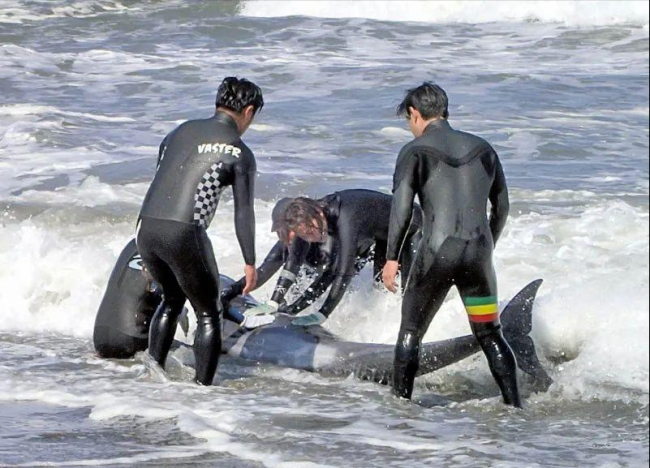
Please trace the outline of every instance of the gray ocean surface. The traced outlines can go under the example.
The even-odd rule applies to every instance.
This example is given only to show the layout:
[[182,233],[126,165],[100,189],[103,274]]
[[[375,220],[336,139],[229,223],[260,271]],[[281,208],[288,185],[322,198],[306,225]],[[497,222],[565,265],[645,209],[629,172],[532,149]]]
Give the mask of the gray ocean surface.
[[[397,11],[381,19],[325,18],[317,2],[307,2],[314,16],[276,16],[267,2],[122,0],[0,0],[0,467],[76,467],[365,468],[372,467],[537,468],[640,468],[649,466],[648,368],[649,306],[649,54],[647,17],[634,21],[603,20],[592,24],[522,20],[480,21],[489,5],[477,4],[474,22],[450,15],[434,20],[442,7],[422,5],[422,22],[402,21]],[[547,394],[533,394],[525,378],[526,411],[505,409],[481,355],[419,380],[418,395],[437,395],[448,404],[428,409],[395,400],[387,388],[349,378],[339,379],[224,359],[214,388],[192,385],[187,353],[175,352],[165,375],[141,355],[130,361],[104,361],[95,357],[91,341],[94,317],[116,257],[132,236],[138,209],[154,171],[159,141],[181,121],[211,116],[216,88],[227,75],[247,77],[264,88],[266,107],[244,139],[258,157],[258,258],[273,245],[269,216],[275,201],[284,196],[321,196],[347,187],[390,191],[397,152],[413,137],[394,112],[406,89],[429,79],[441,84],[450,94],[452,126],[486,137],[500,153],[512,192],[513,214],[496,256],[503,302],[534,278],[546,279],[535,311],[534,334],[543,361],[556,382]],[[400,319],[399,300],[373,288],[366,270],[326,327],[346,340],[394,343]],[[238,277],[243,266],[232,227],[233,202],[226,196],[211,234],[222,273]],[[453,293],[434,322],[428,341],[468,334],[469,330],[459,299]],[[358,3],[328,2],[340,17]],[[382,2],[363,2],[376,18]],[[637,4],[620,2],[619,13],[638,9]],[[256,297],[266,299],[273,285],[267,285]],[[527,2],[512,2],[508,8],[521,11]]]

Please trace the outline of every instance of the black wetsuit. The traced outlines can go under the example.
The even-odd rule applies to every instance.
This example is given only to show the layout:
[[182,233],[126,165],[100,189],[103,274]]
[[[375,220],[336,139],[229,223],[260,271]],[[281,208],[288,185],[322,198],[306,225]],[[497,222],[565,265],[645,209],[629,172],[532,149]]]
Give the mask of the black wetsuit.
[[[395,392],[400,397],[411,398],[419,363],[419,350],[424,336],[452,286],[456,285],[468,311],[472,329],[487,357],[493,374],[502,391],[506,403],[521,406],[518,389],[515,357],[502,335],[498,312],[497,283],[493,262],[493,248],[504,228],[509,210],[508,190],[502,167],[497,154],[489,144],[476,136],[453,130],[446,120],[430,123],[423,135],[404,147],[398,159],[394,185],[394,201],[391,218],[388,260],[396,260],[404,243],[412,215],[415,196],[419,197],[424,214],[423,238],[412,269],[403,304],[401,329],[396,351],[395,374]],[[493,207],[488,220],[487,209],[488,199]]]
[[[282,307],[281,311],[292,315],[296,315],[311,305],[331,287],[330,293],[319,311],[328,318],[341,301],[353,277],[358,274],[368,261],[372,260],[374,264],[375,278],[379,277],[385,266],[392,196],[370,190],[346,190],[328,196],[321,200],[325,207],[329,235],[326,244],[321,244],[318,252],[314,251],[310,244],[298,238],[292,243],[290,255],[272,298],[278,305],[282,303],[287,292],[294,284],[301,265],[305,262],[321,266],[318,278],[296,302],[289,306]],[[422,220],[420,211],[416,208],[413,220],[406,229],[405,241],[410,246],[402,251],[402,281],[408,280],[411,263],[420,237],[419,232]]]
[[219,298],[219,274],[212,247],[206,231],[216,212],[220,196],[227,187],[232,186],[234,191],[236,233],[247,265],[255,265],[254,179],[257,171],[254,155],[241,140],[235,121],[225,113],[219,112],[209,119],[186,122],[166,137],[161,146],[158,170],[142,206],[137,236],[137,243],[146,268],[163,289],[164,300],[155,315],[151,326],[149,348],[152,356],[163,366],[172,344],[178,321],[186,299],[190,301],[198,317],[198,328],[194,345],[196,360],[196,381],[211,386],[218,364],[221,346],[221,324],[222,307]]
[[146,350],[148,346],[149,327],[154,314],[162,299],[162,292],[159,287],[144,274],[142,261],[137,249],[135,241],[131,241],[123,250],[116,264],[109,280],[107,288],[96,318],[94,333],[94,346],[100,357],[112,359],[125,359],[133,357],[136,353]]

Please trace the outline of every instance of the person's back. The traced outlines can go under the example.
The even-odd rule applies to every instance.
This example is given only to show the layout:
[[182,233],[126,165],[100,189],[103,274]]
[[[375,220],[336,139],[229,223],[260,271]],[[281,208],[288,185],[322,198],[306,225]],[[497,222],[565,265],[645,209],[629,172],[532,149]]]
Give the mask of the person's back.
[[[406,114],[415,140],[404,147],[399,156],[394,181],[394,197],[388,247],[388,260],[384,273],[384,282],[389,290],[396,291],[395,278],[398,267],[397,262],[412,219],[415,197],[419,197],[424,212],[423,237],[404,298],[400,335],[396,350],[394,391],[399,397],[411,398],[419,364],[419,351],[423,338],[451,288],[456,285],[465,304],[472,329],[487,357],[493,374],[503,393],[505,402],[517,406],[521,405],[518,389],[515,358],[503,336],[499,319],[497,281],[493,261],[493,250],[503,230],[509,211],[508,190],[499,158],[490,145],[479,137],[453,130],[448,122],[448,100],[445,92],[437,86],[427,83],[410,91],[398,110],[398,114]],[[489,219],[487,215],[488,200],[493,207]]]
[[236,184],[238,175],[244,176],[255,173],[256,167],[255,160],[251,152],[242,141],[235,122],[228,114],[217,113],[213,118],[189,121],[183,124],[168,136],[162,144],[158,170],[145,199],[141,212],[141,217],[176,221],[208,227],[214,215],[222,193],[226,188]]
[[422,207],[426,219],[425,230],[430,229],[433,238],[439,241],[449,237],[468,240],[477,238],[483,235],[490,235],[487,213],[487,203],[494,179],[497,155],[488,143],[481,139],[466,133],[453,130],[446,120],[429,124],[424,135],[413,142],[408,151],[413,153],[406,157],[419,157],[420,169],[418,173],[423,185],[419,192]]

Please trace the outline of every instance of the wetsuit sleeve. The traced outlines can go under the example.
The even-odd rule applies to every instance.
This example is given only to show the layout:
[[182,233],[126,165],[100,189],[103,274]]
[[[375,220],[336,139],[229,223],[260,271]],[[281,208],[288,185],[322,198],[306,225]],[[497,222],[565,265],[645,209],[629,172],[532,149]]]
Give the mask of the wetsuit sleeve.
[[255,215],[254,208],[255,186],[256,167],[254,156],[249,151],[249,157],[244,157],[249,160],[248,164],[238,164],[235,166],[233,188],[235,208],[235,226],[237,236],[246,265],[255,265],[256,261],[255,252]]
[[279,304],[283,303],[286,295],[291,288],[295,283],[301,267],[304,264],[310,245],[309,243],[297,237],[293,242],[289,249],[289,254],[271,300]]
[[337,275],[334,278],[330,292],[325,302],[321,307],[320,311],[325,317],[329,317],[339,305],[343,298],[354,276],[355,275],[347,275],[341,276]]
[[351,216],[340,215],[338,222],[338,237],[339,251],[333,268],[323,273],[299,299],[287,309],[287,313],[294,315],[310,306],[331,287],[329,294],[319,312],[328,318],[343,299],[348,287],[356,273],[357,245],[357,238],[356,234],[359,230]]
[[332,284],[336,278],[332,271],[326,271],[314,282],[300,298],[286,309],[285,312],[290,315],[296,315],[309,307],[320,298],[319,297],[323,295]]
[[333,271],[334,279],[328,296],[320,311],[324,316],[329,317],[340,303],[356,273],[357,253],[357,247],[358,243],[357,234],[360,230],[360,226],[357,226],[354,219],[349,216],[342,214],[339,219],[338,224],[338,231],[339,253],[337,257]]
[[387,256],[387,260],[392,261],[398,261],[408,233],[411,228],[411,222],[413,218],[414,202],[416,194],[416,188],[419,163],[419,159],[415,153],[411,150],[403,150],[398,159],[397,165],[394,177],[394,195],[390,219]]
[[489,198],[491,203],[490,227],[495,245],[498,241],[505,227],[507,219],[509,214],[510,206],[508,189],[505,176],[502,165],[495,153],[495,165],[496,163],[495,177],[491,189]]

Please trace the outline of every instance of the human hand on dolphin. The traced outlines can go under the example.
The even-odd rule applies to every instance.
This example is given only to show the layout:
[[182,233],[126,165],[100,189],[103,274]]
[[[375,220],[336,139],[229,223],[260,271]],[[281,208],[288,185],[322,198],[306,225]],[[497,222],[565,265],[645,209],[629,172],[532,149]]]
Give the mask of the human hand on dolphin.
[[244,270],[245,274],[246,283],[243,291],[243,295],[247,295],[256,289],[258,280],[258,274],[255,265],[246,265]]
[[394,294],[398,292],[398,287],[396,279],[399,269],[399,263],[396,261],[388,261],[385,266],[383,272],[383,281],[385,286],[388,290]]

